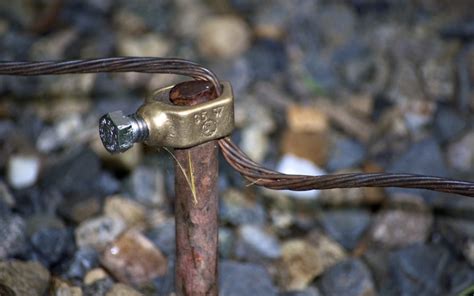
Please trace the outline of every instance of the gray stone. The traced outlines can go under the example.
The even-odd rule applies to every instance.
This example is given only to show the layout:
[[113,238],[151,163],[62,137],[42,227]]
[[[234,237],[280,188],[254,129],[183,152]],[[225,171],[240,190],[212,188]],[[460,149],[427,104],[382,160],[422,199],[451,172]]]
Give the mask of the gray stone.
[[46,170],[42,183],[45,187],[59,189],[63,194],[72,195],[97,195],[99,189],[97,185],[100,178],[100,161],[97,155],[89,149],[82,150],[78,148],[72,151],[68,151],[58,159],[56,160],[54,164]]
[[237,257],[241,258],[245,258],[250,260],[269,259],[275,259],[281,256],[281,248],[279,243],[275,236],[271,234],[266,232],[261,228],[257,226],[251,225],[244,225],[239,228],[239,239],[237,243],[235,252]]
[[398,288],[398,295],[446,295],[444,289],[443,281],[444,279],[443,275],[446,270],[451,257],[447,249],[436,245],[427,246],[426,245],[417,244],[395,252],[390,256],[391,274]]
[[228,258],[232,255],[233,249],[235,242],[235,235],[233,231],[231,229],[227,228],[220,227],[219,230],[218,243],[219,251],[219,255],[223,258]]
[[437,224],[438,228],[445,239],[456,249],[461,252],[470,264],[474,267],[474,222],[467,220],[450,218],[446,218],[441,220]]
[[120,0],[118,4],[120,9],[124,10],[130,13],[139,20],[145,24],[147,28],[152,29],[152,31],[161,32],[166,32],[170,27],[172,23],[174,9],[173,2],[169,0],[156,2],[150,2],[146,0],[135,0],[137,1]]
[[333,295],[337,296],[341,295],[354,296],[363,296],[376,295],[375,289],[371,274],[367,267],[360,260],[354,259],[349,259],[339,263],[328,270],[321,278],[321,290],[324,295],[329,296]]
[[48,270],[36,262],[25,262],[15,260],[9,261],[0,262],[0,285],[3,285],[15,292],[15,295],[22,295],[41,296],[45,294],[47,289],[48,289],[50,277]]
[[165,222],[157,226],[148,232],[145,234],[167,257],[175,257],[175,223],[174,219],[165,221]]
[[352,9],[345,5],[337,5],[329,5],[320,10],[320,14],[317,19],[320,26],[320,30],[327,45],[332,47],[333,46],[339,46],[347,42],[353,37],[356,26],[356,21],[355,15]]
[[26,223],[20,216],[16,215],[12,215],[9,213],[0,216],[0,238],[0,259],[6,258],[12,256],[19,254],[26,250],[27,246],[26,231]]
[[255,80],[270,80],[285,70],[287,66],[287,60],[288,60],[285,49],[282,43],[270,40],[260,40],[253,45],[246,53],[246,57],[252,67],[253,72],[251,76]]
[[129,192],[132,198],[136,200],[140,203],[146,206],[154,207],[163,205],[165,201],[165,196],[164,177],[161,171],[157,167],[151,168],[144,166],[140,166],[135,169],[131,175],[128,180],[128,184]]
[[107,278],[93,282],[92,284],[88,285],[83,288],[83,296],[106,296],[107,292],[112,288],[114,284],[113,280],[108,277]]
[[321,218],[323,227],[327,234],[339,243],[346,249],[351,250],[356,247],[361,237],[364,233],[369,225],[371,218],[370,213],[366,210],[351,209],[349,210],[333,210],[324,212]]
[[74,242],[72,234],[65,228],[61,220],[53,217],[37,215],[30,218],[27,222],[29,236],[34,258],[42,263],[47,267],[58,262],[66,253],[68,249],[74,249]]
[[[439,176],[443,177],[449,174],[442,152],[438,143],[433,138],[429,138],[414,144],[398,157],[392,161],[392,164],[388,167],[388,171],[396,173],[408,173],[430,175]],[[388,191],[393,193],[402,191],[405,192],[409,191],[412,192],[419,192],[424,196],[435,196],[436,193],[423,190],[418,190],[394,188],[389,188]]]
[[266,218],[266,214],[263,206],[255,201],[253,201],[248,198],[241,192],[234,189],[230,189],[232,190],[227,190],[224,194],[220,204],[220,219],[224,221],[232,223],[233,225],[250,224],[256,224],[260,225],[264,224]]
[[463,136],[460,140],[453,143],[448,146],[447,154],[447,158],[450,166],[461,171],[470,172],[474,166],[474,132],[470,132]]
[[83,221],[76,229],[75,232],[76,242],[79,247],[92,247],[98,250],[102,250],[106,245],[114,240],[121,232],[125,230],[125,223],[121,220],[117,218],[113,218],[105,216]]
[[380,295],[394,296],[398,296],[399,294],[397,285],[393,278],[392,272],[389,260],[390,254],[388,250],[381,248],[375,247],[367,250],[363,255],[364,261],[370,269],[374,278],[374,280],[377,284],[377,288]]
[[87,247],[85,248],[81,248],[77,249],[71,259],[62,266],[62,273],[66,278],[71,279],[78,279],[82,280],[88,271],[96,267],[98,267],[99,263],[99,257],[97,251],[91,248]]
[[154,290],[156,290],[154,294],[161,295],[171,295],[175,290],[175,262],[173,257],[168,257],[168,266],[166,274],[164,276],[158,277],[153,281],[153,286]]
[[441,140],[446,141],[452,140],[458,136],[466,126],[466,120],[460,115],[458,111],[453,109],[446,106],[439,106],[435,115],[434,124],[435,130]]
[[372,240],[385,246],[390,248],[404,246],[419,242],[423,242],[428,238],[433,221],[433,215],[428,211],[407,210],[397,209],[391,209],[389,210],[384,210],[378,214],[374,221],[374,225],[371,231],[371,236]]
[[47,128],[43,129],[36,143],[36,146],[38,150],[44,153],[48,153],[65,145],[71,145],[73,141],[70,140],[77,137],[79,133],[83,130],[85,123],[82,119],[79,113],[73,113],[65,116],[56,122],[54,126]]
[[266,295],[268,296],[277,295],[277,290],[274,286],[268,273],[262,266],[250,263],[240,263],[232,261],[227,261],[225,260],[220,262],[219,271],[219,295],[224,296],[257,295]]
[[352,168],[360,164],[363,160],[365,156],[366,152],[364,146],[357,142],[348,138],[337,138],[331,150],[329,160],[327,166],[328,170],[333,171],[350,168]]

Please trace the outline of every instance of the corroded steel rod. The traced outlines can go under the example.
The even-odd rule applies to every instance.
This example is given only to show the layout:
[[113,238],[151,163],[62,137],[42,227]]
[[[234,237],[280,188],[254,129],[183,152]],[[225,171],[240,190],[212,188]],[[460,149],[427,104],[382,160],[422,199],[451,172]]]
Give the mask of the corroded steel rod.
[[[217,283],[218,223],[218,196],[217,191],[218,167],[217,152],[219,147],[216,140],[185,149],[175,149],[175,208],[176,230],[176,295],[217,295],[218,288]],[[190,81],[176,85],[170,92],[170,101],[177,105],[195,105],[216,98],[217,94],[211,83],[199,81]]]

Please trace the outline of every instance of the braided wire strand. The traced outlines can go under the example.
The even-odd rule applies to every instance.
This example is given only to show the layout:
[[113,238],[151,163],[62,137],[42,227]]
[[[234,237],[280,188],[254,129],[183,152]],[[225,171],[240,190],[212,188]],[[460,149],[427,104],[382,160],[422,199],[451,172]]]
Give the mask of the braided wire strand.
[[418,189],[424,189],[442,192],[453,193],[467,196],[474,197],[474,182],[455,180],[441,177],[400,173],[354,173],[316,176],[294,175],[285,174],[275,171],[263,168],[251,160],[228,138],[219,140],[220,147],[226,161],[245,178],[253,184],[276,190],[289,190],[300,191],[318,189],[351,188],[360,187],[394,187]]
[[[399,173],[359,173],[313,176],[285,174],[265,168],[253,161],[236,145],[228,138],[217,140],[226,161],[246,179],[254,184],[272,189],[301,191],[316,189],[350,188],[361,187],[391,187],[414,188],[445,192],[474,197],[474,182],[456,180],[440,177]],[[112,57],[106,58],[83,60],[31,62],[0,62],[0,74],[28,76],[109,72],[130,72],[174,74],[188,76],[198,80],[202,80],[211,82],[220,96],[221,90],[219,79],[212,71],[196,63],[187,60],[174,58],[140,57]]]

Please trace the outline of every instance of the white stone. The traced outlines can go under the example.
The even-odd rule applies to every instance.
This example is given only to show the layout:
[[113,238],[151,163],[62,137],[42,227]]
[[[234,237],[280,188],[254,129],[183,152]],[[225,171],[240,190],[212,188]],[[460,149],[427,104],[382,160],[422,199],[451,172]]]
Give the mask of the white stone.
[[39,173],[40,167],[40,160],[36,156],[28,155],[14,155],[9,159],[8,166],[8,181],[11,186],[16,189],[21,189],[26,188],[33,185],[36,181]]
[[[312,162],[306,159],[300,158],[291,154],[285,154],[281,159],[278,165],[276,170],[283,173],[287,174],[308,175],[314,176],[323,175],[327,173]],[[299,199],[314,199],[318,197],[320,193],[320,190],[297,191],[285,190],[281,192],[291,197]]]

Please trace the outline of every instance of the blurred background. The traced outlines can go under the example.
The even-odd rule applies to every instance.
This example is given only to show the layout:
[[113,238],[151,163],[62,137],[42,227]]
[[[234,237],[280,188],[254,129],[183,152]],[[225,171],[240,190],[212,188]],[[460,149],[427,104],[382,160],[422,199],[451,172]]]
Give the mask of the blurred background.
[[[199,62],[216,72],[221,80],[229,80],[234,88],[237,128],[232,137],[253,160],[284,172],[312,174],[351,172],[408,172],[474,180],[474,2],[467,0],[348,0],[344,1],[168,0],[158,1],[136,0],[17,0],[0,2],[0,61],[78,59],[117,56],[179,57]],[[151,91],[181,81],[177,76],[128,73],[25,77],[0,76],[0,295],[43,295],[47,290],[56,295],[169,295],[174,289],[174,264],[173,169],[169,152],[138,145],[122,155],[109,156],[98,139],[97,121],[102,114],[117,110],[132,114]],[[220,166],[220,295],[456,295],[474,284],[474,201],[459,196],[415,190],[347,189],[293,193],[264,190],[248,184],[221,159]],[[125,251],[111,255],[117,248]]]

